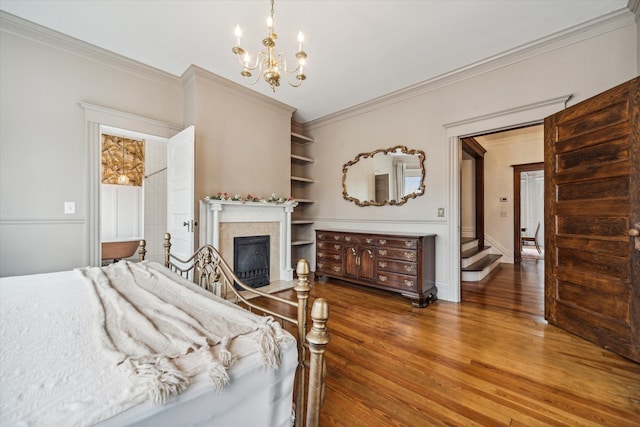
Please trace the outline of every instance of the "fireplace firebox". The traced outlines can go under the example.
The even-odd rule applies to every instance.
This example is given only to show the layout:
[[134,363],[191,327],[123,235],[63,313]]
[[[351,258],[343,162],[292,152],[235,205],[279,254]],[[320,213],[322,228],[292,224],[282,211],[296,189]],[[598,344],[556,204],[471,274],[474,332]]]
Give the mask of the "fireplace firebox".
[[[252,236],[234,237],[234,272],[243,283],[253,288],[265,286],[270,283],[270,235]],[[240,289],[236,283],[236,289]]]

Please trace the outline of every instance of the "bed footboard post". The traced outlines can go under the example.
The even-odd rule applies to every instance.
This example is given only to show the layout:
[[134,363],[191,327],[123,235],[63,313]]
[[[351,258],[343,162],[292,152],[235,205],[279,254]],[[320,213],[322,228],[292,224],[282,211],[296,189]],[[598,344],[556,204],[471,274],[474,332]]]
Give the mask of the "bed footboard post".
[[304,418],[305,402],[305,362],[306,358],[305,349],[307,323],[308,301],[310,290],[309,282],[308,278],[310,270],[307,259],[300,259],[297,264],[296,269],[296,273],[298,277],[298,283],[294,288],[298,299],[297,320],[298,321],[297,328],[298,365],[296,375],[296,381],[295,418],[297,427],[302,427]]
[[144,240],[140,240],[139,244],[138,253],[139,257],[139,261],[144,261],[146,253],[146,241]]
[[164,264],[168,269],[170,265],[170,251],[171,245],[170,241],[171,237],[170,233],[166,233],[165,232],[163,248],[164,246]]
[[325,354],[326,347],[330,340],[326,325],[329,317],[329,308],[327,300],[323,298],[317,298],[313,304],[311,315],[313,321],[313,325],[311,330],[307,336],[307,340],[309,344],[310,359],[309,366],[309,384],[307,414],[306,423],[305,427],[319,427],[320,409],[324,399],[325,385]]

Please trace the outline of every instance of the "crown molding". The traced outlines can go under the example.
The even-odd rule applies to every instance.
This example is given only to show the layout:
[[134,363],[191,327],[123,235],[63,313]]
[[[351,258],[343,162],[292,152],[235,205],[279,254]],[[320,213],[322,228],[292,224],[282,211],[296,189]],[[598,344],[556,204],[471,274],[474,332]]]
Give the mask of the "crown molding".
[[544,54],[583,41],[632,25],[637,17],[630,8],[638,9],[639,0],[630,0],[629,6],[600,17],[569,28],[501,53],[422,82],[320,118],[304,123],[305,127],[310,130],[354,117],[384,107],[432,92],[461,82]]
[[637,24],[640,20],[640,0],[629,0],[627,7],[635,16],[635,21]]
[[195,65],[190,65],[180,78],[185,89],[197,82],[204,82],[235,96],[240,97],[253,103],[257,102],[270,108],[285,112],[291,116],[295,110],[295,108],[287,104],[281,102],[250,89],[245,86],[211,72],[205,69]]
[[115,69],[133,74],[139,77],[175,88],[182,88],[182,82],[179,77],[115,53],[26,20],[4,11],[0,10],[0,32],[12,34],[65,52]]

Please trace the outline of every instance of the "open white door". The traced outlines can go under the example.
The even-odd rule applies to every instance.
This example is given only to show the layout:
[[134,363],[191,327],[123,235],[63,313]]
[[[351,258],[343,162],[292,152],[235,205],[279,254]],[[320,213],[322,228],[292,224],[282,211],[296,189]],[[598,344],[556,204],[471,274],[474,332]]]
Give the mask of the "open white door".
[[167,155],[167,228],[172,237],[171,253],[182,259],[186,260],[194,251],[194,174],[195,130],[194,126],[190,126],[169,139]]

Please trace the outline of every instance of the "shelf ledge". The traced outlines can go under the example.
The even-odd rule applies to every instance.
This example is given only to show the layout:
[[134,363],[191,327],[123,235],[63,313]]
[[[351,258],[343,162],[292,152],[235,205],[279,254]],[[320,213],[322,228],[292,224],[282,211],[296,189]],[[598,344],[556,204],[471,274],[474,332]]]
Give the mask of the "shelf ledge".
[[302,177],[296,176],[291,176],[291,181],[296,181],[303,182],[314,183],[315,181],[314,179]]
[[292,143],[293,142],[301,143],[303,144],[312,143],[315,141],[311,138],[294,132],[291,132]]
[[298,155],[294,154],[291,154],[291,159],[293,160],[302,162],[307,163],[315,163],[315,160],[311,158]]
[[292,241],[291,244],[292,246],[296,246],[309,245],[314,244],[314,241],[312,240],[299,240],[297,241]]

